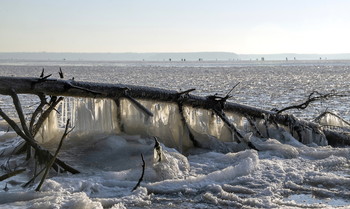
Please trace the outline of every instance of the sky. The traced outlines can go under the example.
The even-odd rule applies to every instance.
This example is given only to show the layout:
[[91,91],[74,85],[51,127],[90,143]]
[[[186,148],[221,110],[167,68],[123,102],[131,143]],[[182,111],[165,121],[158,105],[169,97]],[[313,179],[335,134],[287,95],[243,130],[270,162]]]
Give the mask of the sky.
[[233,52],[241,54],[301,53],[350,53],[350,0],[175,0],[61,0],[57,1],[49,0],[0,0],[0,52],[209,52]]

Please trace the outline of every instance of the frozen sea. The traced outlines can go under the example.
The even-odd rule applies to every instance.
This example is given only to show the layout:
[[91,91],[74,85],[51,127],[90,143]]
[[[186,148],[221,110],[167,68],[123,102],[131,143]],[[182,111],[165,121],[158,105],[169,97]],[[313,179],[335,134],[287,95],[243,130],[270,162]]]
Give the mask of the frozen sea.
[[[350,208],[350,148],[310,145],[302,145],[291,137],[286,142],[272,138],[259,141],[261,151],[247,150],[236,152],[222,152],[218,149],[195,149],[185,154],[173,148],[162,145],[163,159],[160,163],[155,160],[152,138],[134,135],[100,133],[95,135],[73,134],[67,139],[59,157],[82,172],[79,174],[51,174],[44,184],[40,192],[35,192],[36,183],[27,189],[20,186],[29,180],[31,174],[29,170],[20,175],[0,182],[0,208]],[[231,101],[269,110],[303,102],[312,91],[327,93],[334,90],[338,92],[348,92],[350,84],[350,61],[319,60],[315,61],[230,61],[194,62],[121,62],[65,61],[24,61],[0,60],[0,76],[38,77],[44,67],[46,75],[53,74],[52,78],[57,78],[60,66],[68,79],[106,83],[118,83],[157,87],[174,90],[185,90],[196,87],[194,94],[203,96],[215,94],[225,95],[235,84],[240,83],[233,91]],[[6,167],[31,167],[33,163],[24,161],[25,155],[10,156],[14,147],[20,143],[20,139],[2,123],[0,127],[0,165],[0,175],[6,173]],[[349,97],[342,97],[314,103],[305,110],[288,112],[310,121],[326,110],[334,112],[349,121]],[[140,187],[136,191],[131,191],[139,179],[141,172],[140,152],[144,154],[146,163],[145,175]],[[14,116],[10,97],[0,96],[0,108]],[[25,109],[30,110],[37,101],[35,97],[25,95],[20,97]],[[58,140],[53,139],[42,144],[54,152]]]

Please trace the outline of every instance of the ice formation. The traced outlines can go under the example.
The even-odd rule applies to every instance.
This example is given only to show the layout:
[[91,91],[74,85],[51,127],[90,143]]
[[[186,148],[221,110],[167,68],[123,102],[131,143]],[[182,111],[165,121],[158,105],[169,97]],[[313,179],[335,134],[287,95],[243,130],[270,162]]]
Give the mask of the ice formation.
[[[132,135],[140,135],[146,137],[156,136],[168,147],[176,148],[179,152],[185,152],[193,147],[193,142],[190,136],[191,134],[199,147],[229,152],[241,149],[237,142],[232,132],[218,116],[211,111],[203,109],[186,106],[183,109],[183,116],[181,116],[179,109],[176,103],[157,102],[141,100],[140,103],[153,113],[153,117],[146,114],[131,102],[126,99],[121,99],[119,109],[114,100],[106,99],[82,98],[67,98],[60,105],[59,109],[60,115],[53,111],[36,138],[43,143],[43,140],[49,141],[57,135],[59,128],[62,128],[68,118],[72,119],[71,126],[75,128],[73,133],[82,135],[105,134],[117,134],[124,133]],[[309,128],[305,128],[301,131],[296,132],[288,127],[266,123],[264,119],[249,119],[237,114],[227,113],[228,118],[240,132],[243,135],[247,135],[252,134],[259,137],[276,139],[283,143],[289,140],[289,137],[301,135],[303,144],[310,144],[315,143],[319,145],[326,145],[327,142],[324,136]],[[251,137],[245,137],[245,141],[250,141]],[[331,120],[326,118],[321,120]]]
[[[293,127],[276,126],[272,124],[266,125],[264,119],[252,120],[237,114],[225,113],[231,122],[239,129],[246,140],[251,142],[259,151],[246,149],[236,142],[231,132],[221,120],[210,111],[188,107],[184,107],[184,114],[188,128],[184,126],[177,104],[139,101],[153,113],[153,117],[147,116],[132,103],[123,99],[119,110],[113,100],[78,98],[65,98],[65,102],[54,111],[38,134],[36,139],[51,151],[55,151],[66,120],[70,117],[74,130],[65,141],[58,157],[83,173],[77,175],[52,173],[45,182],[41,192],[34,192],[35,185],[25,189],[21,187],[32,175],[29,170],[17,176],[0,182],[0,208],[191,208],[348,208],[350,204],[349,195],[350,151],[348,147],[336,148],[328,146],[317,146],[324,142],[321,137],[306,129],[302,142],[296,139],[297,134]],[[273,97],[281,97],[280,101],[288,105],[304,92],[294,88],[306,83],[308,88],[319,88],[326,85],[316,82],[334,83],[336,88],[340,88],[349,76],[348,69],[341,70],[336,66],[328,70],[317,70],[302,66],[290,67],[285,71],[274,63],[272,67],[248,67],[231,69],[222,67],[208,70],[216,75],[220,85],[230,87],[232,80],[227,80],[227,75],[243,80],[250,84],[243,87],[245,91],[237,92],[236,100],[255,106],[267,106],[273,103]],[[12,131],[7,131],[7,126],[0,123],[0,165],[0,175],[5,174],[8,168],[32,167],[31,162],[25,161],[25,155],[12,155],[14,148],[24,141]],[[179,86],[190,86],[182,83],[190,72],[204,78],[194,85],[210,86],[203,94],[214,93],[217,89],[212,80],[208,80],[207,68],[196,67],[183,69],[170,67],[165,73],[172,76],[183,75],[168,88],[175,89]],[[161,70],[164,74],[164,66],[146,70],[143,61],[142,66],[136,71],[139,76],[142,72],[142,84],[148,85],[143,78],[149,78],[151,84],[157,80],[168,84],[165,75],[157,76]],[[344,122],[327,114],[321,124],[332,126],[345,126]],[[153,136],[157,136],[161,144],[163,160],[159,162],[155,156]],[[119,77],[125,79],[124,83],[134,81],[128,77],[131,68],[118,66]],[[146,162],[144,179],[138,189],[131,191],[140,177],[142,169],[141,152]],[[201,147],[193,147],[189,135],[190,130]],[[281,75],[287,75],[295,82],[289,83]],[[111,68],[111,75],[115,75],[116,67]],[[260,95],[263,88],[270,94]],[[305,82],[305,77],[315,82]],[[283,80],[283,85],[278,86],[279,80]],[[342,117],[347,108],[343,106]],[[96,66],[89,72],[95,72]],[[7,106],[11,102],[4,100]],[[34,67],[28,71],[33,72]]]
[[[213,114],[211,111],[189,107],[184,107],[183,113],[188,129],[182,120],[178,107],[176,104],[162,102],[158,103],[147,101],[139,101],[142,105],[151,111],[155,115],[152,117],[146,115],[133,104],[126,99],[121,100],[119,110],[113,100],[107,99],[79,98],[67,98],[60,105],[58,110],[62,114],[57,114],[54,110],[44,125],[37,137],[39,141],[44,142],[43,140],[49,141],[55,137],[59,131],[58,130],[64,126],[65,122],[68,118],[72,119],[71,125],[74,129],[73,133],[83,135],[121,133],[120,129],[122,128],[124,133],[135,135],[139,135],[147,137],[156,136],[168,147],[175,148],[181,152],[185,151],[194,146],[189,136],[189,131],[196,139],[200,139],[199,143],[206,148],[210,148],[210,146],[220,145],[220,142],[235,142],[232,134],[219,117]],[[239,128],[245,127],[241,116],[235,115],[231,117],[233,121],[237,123]],[[117,118],[117,110],[120,111],[120,119]]]

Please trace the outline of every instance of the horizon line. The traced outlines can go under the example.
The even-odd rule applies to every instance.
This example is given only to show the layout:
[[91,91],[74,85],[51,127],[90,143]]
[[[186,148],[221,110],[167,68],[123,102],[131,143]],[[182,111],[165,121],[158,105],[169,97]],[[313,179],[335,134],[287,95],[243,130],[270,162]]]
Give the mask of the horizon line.
[[324,54],[328,54],[332,55],[341,54],[350,54],[350,52],[325,53],[323,52],[309,53],[289,52],[268,53],[241,53],[225,51],[199,51],[183,52],[179,52],[173,51],[175,52],[170,51],[156,52],[67,52],[61,51],[63,52],[45,51],[19,51],[15,52],[0,52],[1,53],[28,53],[52,53],[52,54],[56,53],[60,53],[83,54],[159,54],[174,53],[178,54],[185,53],[230,53],[240,55],[274,55],[293,54],[311,55]]

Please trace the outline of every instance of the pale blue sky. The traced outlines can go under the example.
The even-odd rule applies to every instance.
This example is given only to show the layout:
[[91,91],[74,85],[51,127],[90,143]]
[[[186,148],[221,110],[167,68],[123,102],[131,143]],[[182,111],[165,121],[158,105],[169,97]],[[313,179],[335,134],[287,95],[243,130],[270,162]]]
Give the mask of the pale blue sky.
[[39,52],[43,51],[52,52],[180,52],[221,51],[241,53],[343,53],[350,52],[350,1],[346,0],[175,0],[170,1],[162,0],[68,0],[0,0],[0,52]]

